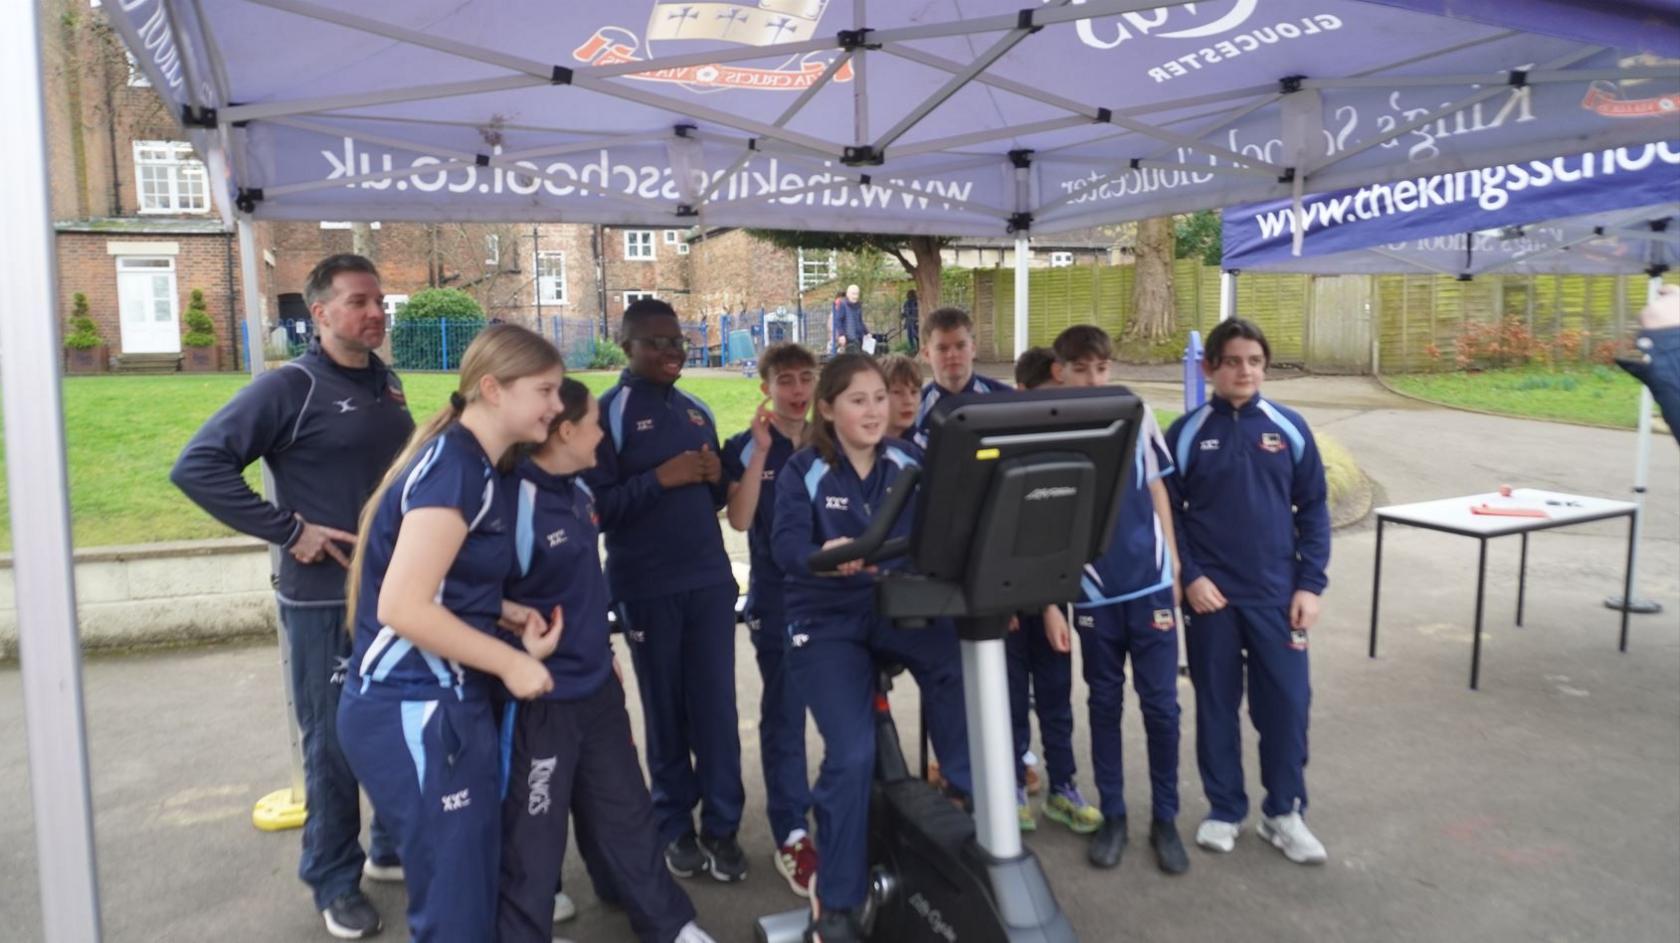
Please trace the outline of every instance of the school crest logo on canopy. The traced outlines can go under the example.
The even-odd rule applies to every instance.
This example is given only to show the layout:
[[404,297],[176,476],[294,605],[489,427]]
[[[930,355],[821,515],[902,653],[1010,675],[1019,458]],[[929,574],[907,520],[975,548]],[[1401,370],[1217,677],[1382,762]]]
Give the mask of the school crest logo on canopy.
[[[647,60],[658,55],[688,54],[723,45],[771,46],[813,39],[830,0],[654,0],[643,36],[621,26],[603,26],[572,53],[576,60],[593,65],[610,65]],[[833,51],[792,55],[774,67],[749,67],[730,64],[704,64],[659,69],[627,76],[642,81],[679,84],[694,92],[714,92],[728,89],[801,92],[818,82],[834,57]],[[845,62],[835,72],[831,80],[845,83],[852,78],[851,63]]]

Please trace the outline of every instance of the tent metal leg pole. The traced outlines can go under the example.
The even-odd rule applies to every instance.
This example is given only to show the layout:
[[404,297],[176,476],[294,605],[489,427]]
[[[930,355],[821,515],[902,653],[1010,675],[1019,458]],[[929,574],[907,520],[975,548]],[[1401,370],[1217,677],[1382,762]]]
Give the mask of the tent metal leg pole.
[[1220,296],[1219,321],[1224,322],[1235,315],[1236,299],[1236,282],[1237,272],[1230,270],[1222,270],[1220,276]]
[[[1648,482],[1652,435],[1652,412],[1654,401],[1649,389],[1641,383],[1640,390],[1635,471],[1633,490],[1636,510],[1633,520],[1626,595],[1606,597],[1605,604],[1608,608],[1643,614],[1659,613],[1662,609],[1662,605],[1654,600],[1640,598],[1638,594],[1638,549],[1643,533],[1644,508]],[[1648,301],[1654,301],[1663,282],[1659,276],[1650,278],[1648,284]]]
[[[301,747],[301,735],[297,720],[295,693],[292,689],[289,640],[284,622],[277,618],[278,646],[290,750],[291,781],[288,787],[265,795],[253,807],[252,824],[265,832],[301,827],[307,814],[305,780]],[[265,336],[260,302],[261,294],[258,276],[258,251],[255,243],[253,222],[242,214],[236,221],[241,261],[241,287],[249,352],[248,365],[253,381],[265,371]],[[275,500],[276,490],[272,474],[265,463],[262,468],[264,496],[271,501]],[[272,545],[269,549],[271,583],[278,573],[281,549]]]
[[1018,360],[1028,347],[1028,313],[1029,269],[1030,248],[1028,239],[1024,234],[1017,236],[1015,243],[1014,270],[1014,323],[1012,360]]
[[[0,383],[7,454],[31,460],[6,462],[12,532],[24,720],[36,839],[36,860],[45,943],[98,943],[101,932],[67,485],[53,235],[50,223],[37,3],[21,4],[0,36],[0,77],[11,94],[14,127],[23,131],[22,145],[13,151],[11,170],[0,181],[0,247],[7,264],[7,277],[0,280],[0,304],[9,315],[0,319]],[[10,928],[29,936],[28,927]]]

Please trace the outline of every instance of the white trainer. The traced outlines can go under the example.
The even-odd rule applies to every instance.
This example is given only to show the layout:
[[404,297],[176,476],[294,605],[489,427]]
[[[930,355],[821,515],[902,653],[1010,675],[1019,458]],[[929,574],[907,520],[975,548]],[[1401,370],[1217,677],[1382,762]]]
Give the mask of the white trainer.
[[1275,817],[1262,817],[1258,827],[1258,834],[1283,852],[1288,859],[1298,864],[1309,865],[1323,864],[1327,859],[1326,847],[1310,832],[1299,812],[1292,812],[1286,815]]
[[694,922],[690,920],[679,932],[673,943],[715,943],[714,939],[704,931]]
[[1205,818],[1199,825],[1195,837],[1196,843],[1204,849],[1219,853],[1230,853],[1234,848],[1235,841],[1241,830],[1241,824]]
[[556,893],[554,901],[554,915],[553,922],[558,923],[569,921],[575,918],[578,912],[575,903],[564,891]]

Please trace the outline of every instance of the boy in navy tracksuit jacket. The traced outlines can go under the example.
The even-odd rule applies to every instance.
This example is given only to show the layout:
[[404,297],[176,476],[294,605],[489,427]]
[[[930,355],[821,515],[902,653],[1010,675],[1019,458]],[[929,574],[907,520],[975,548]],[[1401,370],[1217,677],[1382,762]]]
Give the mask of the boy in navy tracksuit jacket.
[[[1171,875],[1185,872],[1190,864],[1175,824],[1178,808],[1179,705],[1177,700],[1178,636],[1175,600],[1172,520],[1169,494],[1164,481],[1174,470],[1152,412],[1146,406],[1118,519],[1106,552],[1084,568],[1081,599],[1075,603],[1075,623],[1081,638],[1084,672],[1088,687],[1094,776],[1100,796],[1102,821],[1088,848],[1088,859],[1095,867],[1117,867],[1128,838],[1122,762],[1121,716],[1128,659],[1145,731],[1151,787],[1150,843],[1160,870]],[[1078,325],[1065,330],[1055,341],[1057,380],[1066,386],[1106,386],[1111,365],[1112,345],[1107,333],[1092,325]]]
[[608,594],[598,555],[599,520],[593,496],[578,474],[593,464],[600,437],[596,403],[582,383],[568,378],[560,391],[564,407],[549,441],[502,480],[512,498],[515,568],[505,587],[507,597],[546,615],[558,608],[565,628],[559,645],[545,661],[555,682],[552,691],[531,703],[507,702],[502,721],[503,802],[501,875],[498,932],[499,943],[547,943],[551,938],[556,888],[566,851],[568,814],[578,822],[580,845],[598,887],[623,906],[641,943],[700,942],[693,905],[666,870],[653,819],[653,810],[633,741],[609,637]]
[[[245,386],[192,437],[173,468],[170,479],[190,498],[223,524],[282,548],[276,595],[288,649],[292,697],[302,738],[308,816],[303,828],[299,877],[310,886],[332,933],[347,938],[376,933],[381,921],[358,888],[361,875],[402,880],[395,848],[377,815],[371,828],[371,861],[365,858],[359,840],[361,822],[358,784],[343,755],[337,735],[337,705],[351,639],[345,629],[346,559],[361,510],[414,429],[399,378],[373,353],[386,334],[379,275],[371,262],[358,256],[337,255],[318,263],[305,288],[319,331],[305,354]],[[244,468],[261,458],[272,471],[276,488],[273,504],[252,491],[243,476]]]
[[[1018,821],[1023,831],[1037,828],[1028,796],[1043,786],[1031,762],[1031,713],[1037,713],[1051,795],[1044,802],[1045,816],[1081,834],[1089,834],[1101,826],[1101,813],[1085,801],[1074,780],[1077,770],[1073,749],[1072,662],[1069,646],[1058,647],[1053,640],[1067,638],[1066,618],[1060,606],[1052,606],[1040,613],[1020,613],[1005,642],[1014,746],[1017,757],[1017,782]],[[1056,384],[1053,377],[1054,353],[1047,348],[1037,347],[1026,350],[1016,364],[1015,377],[1018,388],[1028,390]]]
[[[682,877],[706,871],[720,881],[743,880],[748,866],[735,838],[744,805],[734,676],[735,600],[738,592],[716,515],[726,500],[715,422],[706,404],[675,387],[685,361],[684,338],[673,308],[658,299],[642,299],[625,311],[623,345],[631,361],[618,383],[600,398],[600,423],[605,430],[596,467],[585,476],[606,522],[606,576],[626,629],[644,708],[646,748],[657,824],[670,869]],[[692,816],[695,805],[702,804],[701,833],[697,840]]]
[[[805,697],[824,741],[824,756],[814,795],[821,867],[816,886],[822,916],[816,927],[826,940],[850,940],[857,935],[854,912],[866,899],[869,796],[875,761],[873,705],[877,659],[901,662],[912,672],[924,696],[932,741],[944,763],[944,777],[964,794],[971,790],[958,647],[954,626],[947,621],[914,631],[899,630],[875,613],[873,580],[856,561],[840,568],[839,575],[811,573],[806,561],[816,550],[860,536],[901,470],[919,462],[919,450],[910,444],[883,438],[888,413],[885,381],[877,364],[864,354],[835,357],[824,369],[815,396],[820,415],[812,429],[812,445],[793,454],[777,478],[773,542],[775,560],[785,574],[789,676]],[[892,536],[906,536],[915,512],[908,508],[897,520]]]
[[974,373],[975,350],[973,321],[969,314],[960,308],[945,307],[929,314],[924,325],[928,342],[921,350],[932,367],[934,376],[923,388],[912,439],[919,447],[926,448],[928,425],[934,408],[943,398],[968,393],[989,393],[1009,390],[1008,385]]
[[729,483],[728,517],[732,527],[747,531],[752,566],[746,614],[763,686],[760,707],[760,747],[768,817],[777,848],[775,863],[796,894],[806,897],[817,866],[815,847],[807,832],[811,797],[806,766],[804,701],[785,677],[786,619],[781,572],[771,553],[776,478],[803,438],[816,376],[816,359],[806,348],[786,342],[768,347],[760,357],[761,389],[768,398],[755,412],[751,427],[728,440],[721,451],[725,478]]
[[1307,806],[1305,781],[1309,704],[1308,633],[1317,618],[1319,597],[1327,586],[1330,530],[1324,469],[1312,434],[1298,413],[1263,399],[1259,391],[1270,349],[1257,326],[1236,317],[1220,324],[1208,337],[1204,367],[1215,393],[1208,403],[1173,422],[1166,438],[1178,470],[1169,480],[1176,512],[1185,597],[1192,610],[1187,639],[1190,672],[1197,693],[1197,759],[1211,811],[1198,830],[1197,843],[1213,851],[1231,851],[1247,811],[1238,715],[1246,669],[1250,716],[1260,737],[1260,766],[1266,796],[1258,832],[1297,864],[1323,863],[1327,853],[1301,817]]

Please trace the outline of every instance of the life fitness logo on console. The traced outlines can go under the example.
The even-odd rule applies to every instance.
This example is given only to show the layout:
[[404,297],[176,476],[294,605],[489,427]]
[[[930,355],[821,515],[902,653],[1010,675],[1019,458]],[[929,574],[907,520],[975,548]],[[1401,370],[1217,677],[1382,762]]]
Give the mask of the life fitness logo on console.
[[[575,60],[599,67],[650,60],[658,54],[679,55],[730,46],[763,46],[806,41],[818,36],[817,29],[830,0],[718,0],[706,3],[682,0],[654,0],[643,36],[624,26],[603,26],[572,52]],[[803,92],[817,82],[836,54],[831,50],[791,56],[773,68],[752,68],[723,63],[655,69],[624,76],[635,80],[677,84],[696,92],[714,92],[727,89]],[[849,82],[854,74],[849,61],[835,71],[833,82]]]
[[[1158,84],[1211,68],[1267,46],[1333,32],[1343,27],[1340,18],[1330,13],[1313,14],[1282,21],[1256,24],[1250,22],[1259,4],[1259,0],[1236,0],[1232,2],[1188,3],[1129,12],[1115,16],[1076,21],[1077,35],[1085,45],[1101,50],[1112,50],[1137,37],[1206,41],[1207,45],[1178,57],[1154,64],[1145,74]],[[1087,0],[1073,0],[1074,6],[1083,5]]]

